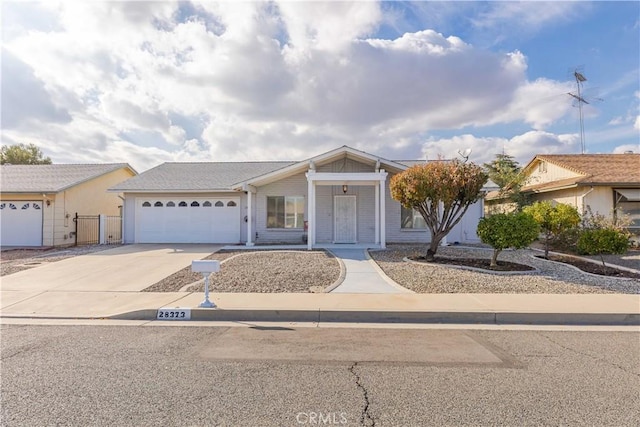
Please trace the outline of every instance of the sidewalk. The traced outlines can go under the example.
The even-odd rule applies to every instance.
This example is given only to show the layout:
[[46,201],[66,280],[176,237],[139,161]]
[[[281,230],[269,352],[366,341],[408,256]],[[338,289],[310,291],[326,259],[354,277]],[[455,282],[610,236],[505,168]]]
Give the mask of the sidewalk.
[[[330,293],[274,293],[270,294],[226,293],[211,293],[210,298],[219,308],[215,309],[198,308],[205,296],[201,293],[176,292],[164,293],[140,292],[136,289],[128,288],[125,283],[82,290],[61,282],[63,275],[57,275],[55,286],[41,287],[46,281],[51,286],[51,269],[66,267],[62,260],[45,267],[36,267],[29,273],[4,276],[0,288],[0,318],[112,319],[156,320],[159,309],[178,309],[188,311],[191,320],[223,321],[386,323],[519,324],[565,325],[640,325],[640,295],[618,294],[417,294],[407,291],[380,275],[361,250],[351,250],[333,250],[343,261],[347,269],[345,281]],[[32,283],[19,284],[19,277],[28,278]],[[67,280],[72,283],[78,279],[70,273]],[[165,259],[176,254],[164,254]],[[41,277],[37,277],[36,270],[41,271]]]
[[319,322],[477,323],[496,324],[578,324],[601,325],[640,325],[640,296],[616,294],[410,294],[266,294],[212,293],[209,298],[217,305],[218,309],[205,309],[197,307],[204,299],[202,293],[94,292],[74,292],[53,290],[35,294],[16,291],[2,291],[2,318],[42,318],[155,320],[159,308],[190,309],[192,320]]
[[346,270],[345,278],[341,284],[331,291],[331,293],[356,293],[377,294],[400,293],[413,293],[413,292],[398,285],[383,274],[364,249],[331,249],[330,251],[343,262]]

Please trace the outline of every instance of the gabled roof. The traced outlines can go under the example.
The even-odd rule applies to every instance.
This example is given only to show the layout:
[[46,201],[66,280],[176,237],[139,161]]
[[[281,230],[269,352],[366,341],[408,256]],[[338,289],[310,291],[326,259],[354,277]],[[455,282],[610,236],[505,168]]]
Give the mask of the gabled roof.
[[[640,184],[640,154],[634,153],[626,154],[584,154],[562,155],[537,155],[524,169],[525,173],[529,172],[535,166],[543,160],[581,175],[580,177],[576,177],[574,183],[583,185],[596,184]],[[568,184],[563,181],[563,185]]]
[[[543,161],[547,162],[577,174],[576,176],[542,183],[534,183],[523,187],[521,191],[539,193],[555,191],[580,186],[600,185],[631,188],[640,187],[640,154],[632,153],[625,154],[576,154],[554,155],[536,155],[522,170],[528,176]],[[486,195],[486,200],[498,200],[504,197],[497,191],[491,191]]]
[[281,179],[308,170],[312,163],[319,165],[346,157],[375,165],[379,161],[381,166],[400,171],[412,165],[423,161],[407,161],[397,162],[384,159],[349,147],[344,146],[323,154],[301,161],[267,161],[245,162],[172,162],[164,163],[127,180],[109,189],[115,192],[197,192],[242,190],[244,184],[252,185],[256,184],[261,185]]
[[312,164],[319,165],[327,163],[343,158],[348,158],[374,165],[379,162],[382,167],[386,166],[394,170],[401,171],[407,169],[407,165],[367,153],[363,151],[354,149],[346,145],[330,151],[302,161],[296,162],[280,170],[265,174],[252,179],[236,183],[236,188],[245,183],[251,185],[263,185],[301,172],[309,169]]
[[126,163],[116,163],[114,164],[61,164],[39,165],[0,165],[0,192],[5,193],[56,193],[125,167],[135,174],[138,173]]
[[109,189],[110,191],[129,192],[164,192],[177,191],[181,192],[224,191],[231,190],[233,184],[251,179],[251,178],[281,169],[295,163],[290,161],[274,161],[270,162],[172,162],[164,163],[127,180]]

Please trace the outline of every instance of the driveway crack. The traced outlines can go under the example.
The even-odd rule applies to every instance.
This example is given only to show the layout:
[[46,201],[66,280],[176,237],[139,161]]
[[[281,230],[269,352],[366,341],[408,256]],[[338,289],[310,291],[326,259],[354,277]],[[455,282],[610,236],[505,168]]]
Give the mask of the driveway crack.
[[356,381],[356,385],[362,392],[365,404],[360,417],[360,423],[362,426],[375,427],[376,423],[374,418],[369,411],[370,407],[370,402],[368,392],[362,383],[359,375],[356,371],[356,368],[359,362],[354,362],[349,368],[349,372],[354,376]]

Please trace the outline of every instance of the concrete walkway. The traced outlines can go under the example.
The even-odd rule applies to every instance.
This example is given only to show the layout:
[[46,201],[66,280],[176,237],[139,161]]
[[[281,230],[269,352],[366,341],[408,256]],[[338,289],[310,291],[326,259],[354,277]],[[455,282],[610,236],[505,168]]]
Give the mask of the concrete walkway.
[[384,274],[363,249],[332,249],[329,251],[342,261],[346,269],[344,281],[330,292],[334,293],[360,293],[375,294],[398,293],[414,293],[396,284]]

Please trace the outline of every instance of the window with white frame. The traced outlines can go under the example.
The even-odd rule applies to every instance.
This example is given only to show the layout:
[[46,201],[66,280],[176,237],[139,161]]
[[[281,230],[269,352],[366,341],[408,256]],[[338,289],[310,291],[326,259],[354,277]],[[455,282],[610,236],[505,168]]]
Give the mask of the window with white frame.
[[418,211],[414,209],[409,209],[401,206],[401,229],[425,229],[427,228],[425,220],[422,216]]
[[304,196],[267,196],[267,228],[303,229],[304,225]]

